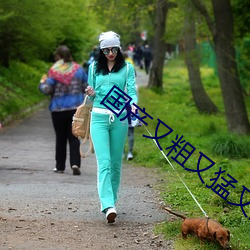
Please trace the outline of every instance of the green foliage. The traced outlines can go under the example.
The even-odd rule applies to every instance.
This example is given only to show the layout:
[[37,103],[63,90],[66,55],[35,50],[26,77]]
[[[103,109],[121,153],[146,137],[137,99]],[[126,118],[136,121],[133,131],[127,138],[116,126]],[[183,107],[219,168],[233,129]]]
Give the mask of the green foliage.
[[123,47],[132,42],[143,42],[140,38],[140,33],[145,30],[149,31],[148,32],[149,40],[151,40],[154,35],[153,32],[153,24],[155,12],[155,0],[143,0],[139,1],[127,0],[119,1],[119,3],[114,0],[110,1],[102,0],[92,0],[92,6],[96,9],[94,10],[97,15],[98,23],[102,24],[105,30],[113,30],[121,35]]
[[175,44],[183,38],[184,26],[184,15],[182,5],[182,4],[179,0],[178,4],[179,4],[177,8],[171,8],[168,12],[168,14],[166,26],[165,39],[168,43],[173,44]]
[[[181,0],[177,0],[179,1],[170,1],[177,4],[177,8],[170,8],[168,12],[167,22],[165,36],[166,43],[177,44],[183,39],[185,28],[184,26],[185,18],[188,15],[195,19],[196,25],[196,32],[197,40],[200,41],[207,40],[211,38],[208,28],[205,22],[204,23],[204,18],[198,13],[192,5],[191,1]],[[203,4],[205,4],[209,12],[212,12],[212,7],[210,1],[203,1]],[[189,10],[191,7],[192,11]]]
[[0,64],[7,66],[12,59],[27,62],[39,59],[47,60],[51,59],[52,53],[59,44],[65,44],[71,49],[74,59],[82,61],[84,56],[88,54],[92,47],[96,42],[96,38],[95,19],[92,9],[87,9],[89,1],[83,0],[70,2],[61,0],[53,1],[36,0],[34,9],[34,1],[30,0],[23,1],[7,0],[0,1],[0,9],[3,15],[0,21]]
[[247,11],[246,10],[250,8],[250,2],[247,0],[232,0],[232,6],[234,18],[235,28],[235,33],[237,38],[243,38],[249,35],[250,19],[250,13]]
[[240,78],[241,84],[244,89],[246,95],[250,96],[250,84],[249,80],[250,76],[250,35],[248,35],[248,36],[238,41],[238,45],[237,50],[238,54],[237,55],[237,60]]

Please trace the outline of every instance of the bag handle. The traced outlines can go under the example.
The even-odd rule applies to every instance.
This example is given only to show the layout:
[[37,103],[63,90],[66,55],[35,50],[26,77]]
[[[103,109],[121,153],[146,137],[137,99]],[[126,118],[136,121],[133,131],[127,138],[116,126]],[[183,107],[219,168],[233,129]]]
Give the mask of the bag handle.
[[[94,153],[92,140],[90,136],[90,133],[89,135],[86,133],[84,138],[82,140],[80,144],[79,150],[80,152],[81,157],[83,158],[87,157],[87,156],[90,152],[90,150],[93,154]],[[83,152],[83,148],[84,144],[89,140],[89,148],[88,149],[86,153]],[[90,127],[90,115],[88,116],[87,127],[87,131],[89,131]],[[88,95],[86,95],[83,102],[83,105],[86,105],[86,101],[88,97]],[[89,137],[89,139],[87,138]]]
[[[94,150],[92,140],[91,138],[87,139],[84,138],[80,145],[79,149],[81,157],[83,158],[87,157],[87,156],[90,152],[94,153]],[[88,139],[89,141],[89,147],[86,153],[83,152],[83,146],[87,141]]]
[[[90,135],[89,133],[89,138],[88,140],[88,135],[86,134],[81,143],[79,149],[81,157],[83,158],[87,157],[87,156],[90,152],[90,150],[93,154],[94,152],[94,150],[92,140]],[[83,152],[83,148],[84,144],[89,140],[89,147],[86,153]],[[88,124],[87,126],[87,130],[89,130],[90,126],[90,116],[89,116],[87,124]]]
[[86,103],[88,96],[89,95],[85,94],[85,97],[83,102],[82,105],[86,105]]

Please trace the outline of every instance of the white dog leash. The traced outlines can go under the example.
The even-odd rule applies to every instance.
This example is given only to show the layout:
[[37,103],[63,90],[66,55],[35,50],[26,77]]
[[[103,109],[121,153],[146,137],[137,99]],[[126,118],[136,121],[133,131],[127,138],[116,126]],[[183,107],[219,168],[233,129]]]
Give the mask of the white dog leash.
[[[154,138],[153,140],[157,147],[161,152],[169,164],[175,172],[187,190],[198,206],[205,216],[205,217],[209,218],[209,217],[203,209],[192,193],[188,187],[179,175],[175,168],[169,160],[168,158],[163,151],[163,150],[160,149],[157,144]],[[150,132],[145,125],[146,124],[143,124],[148,133],[151,137],[153,137]]]

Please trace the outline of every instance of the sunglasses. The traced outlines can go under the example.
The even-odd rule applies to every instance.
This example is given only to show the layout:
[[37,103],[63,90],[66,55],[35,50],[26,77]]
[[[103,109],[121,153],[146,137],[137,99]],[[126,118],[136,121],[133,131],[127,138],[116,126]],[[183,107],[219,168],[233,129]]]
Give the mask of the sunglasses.
[[105,55],[109,55],[109,54],[111,50],[112,54],[117,54],[118,50],[118,47],[114,47],[110,49],[106,48],[102,49],[103,54]]

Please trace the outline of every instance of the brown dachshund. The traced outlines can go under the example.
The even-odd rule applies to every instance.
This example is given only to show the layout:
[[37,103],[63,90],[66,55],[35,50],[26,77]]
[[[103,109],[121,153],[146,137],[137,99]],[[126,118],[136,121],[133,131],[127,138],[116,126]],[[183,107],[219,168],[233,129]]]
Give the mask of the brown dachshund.
[[163,210],[164,209],[170,213],[175,215],[183,219],[184,220],[181,227],[182,233],[183,238],[186,239],[188,234],[193,234],[197,236],[201,241],[205,240],[209,240],[216,241],[225,249],[230,249],[229,241],[230,239],[230,233],[227,229],[222,227],[220,223],[210,219],[211,218],[188,218],[185,216],[176,212],[174,212],[170,209],[163,206]]

